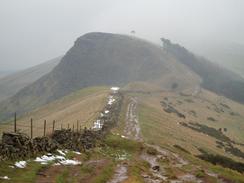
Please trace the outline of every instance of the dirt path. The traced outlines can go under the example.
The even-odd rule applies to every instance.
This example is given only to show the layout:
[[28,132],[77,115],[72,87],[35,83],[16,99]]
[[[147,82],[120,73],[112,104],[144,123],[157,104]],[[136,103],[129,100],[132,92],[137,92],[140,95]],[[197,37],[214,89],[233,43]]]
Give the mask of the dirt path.
[[[171,163],[172,167],[180,168],[189,163],[177,154],[164,149],[156,145],[146,144],[145,145],[145,146],[153,148],[157,150],[158,154],[156,155],[151,155],[144,151],[141,155],[140,158],[146,161],[150,164],[150,174],[148,175],[142,175],[143,178],[146,183],[158,183],[167,181],[178,182],[186,182],[184,181],[197,182],[199,183],[203,181],[196,178],[195,175],[190,174],[185,174],[180,176],[175,180],[171,180],[166,176],[166,172],[164,168],[159,162],[160,159],[166,159],[170,160],[170,165]],[[137,141],[143,141],[142,137],[140,133],[141,132],[137,113],[137,108],[138,104],[137,99],[136,97],[131,97],[127,109],[126,118],[126,122],[124,132],[126,137]]]
[[118,165],[117,165],[114,176],[113,176],[112,180],[111,180],[107,183],[120,183],[126,180],[128,177],[127,173],[128,169],[126,164],[120,164]]
[[130,100],[127,110],[126,117],[126,123],[124,131],[126,137],[130,138],[131,139],[139,141],[143,139],[141,138],[140,133],[140,128],[137,113],[137,98],[135,97],[131,97]]
[[[125,125],[124,133],[127,138],[139,141],[141,140],[140,133],[140,129],[137,114],[137,100],[135,97],[131,97],[127,109]],[[120,183],[128,179],[128,167],[126,164],[120,163],[122,164],[118,164],[113,177],[108,183]]]
[[151,168],[150,169],[151,174],[149,175],[142,175],[146,183],[160,183],[167,180],[167,177],[165,175],[165,171],[163,167],[162,168],[158,162],[158,158],[160,157],[154,155],[150,155],[145,152],[141,154],[141,158],[149,163]]

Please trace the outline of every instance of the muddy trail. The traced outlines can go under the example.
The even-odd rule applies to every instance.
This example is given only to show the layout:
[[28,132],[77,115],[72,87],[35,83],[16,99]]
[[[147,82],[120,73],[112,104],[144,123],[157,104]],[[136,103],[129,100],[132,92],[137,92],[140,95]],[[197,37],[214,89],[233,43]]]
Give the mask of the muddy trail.
[[[174,177],[170,177],[167,172],[166,169],[170,167],[174,169],[184,170],[184,166],[186,166],[190,163],[179,155],[168,150],[162,148],[158,146],[144,143],[146,149],[141,153],[140,158],[150,164],[150,173],[145,173],[141,175],[146,183],[151,183],[170,182],[174,183],[193,182],[200,183],[205,181],[198,178],[190,172],[180,171],[181,173]],[[124,133],[127,138],[138,141],[143,142],[138,116],[137,105],[138,107],[138,99],[135,97],[131,97],[127,108],[126,119]],[[156,150],[157,154],[151,154],[147,152],[146,148],[151,148]],[[124,173],[127,167],[127,166],[120,165],[122,168]],[[217,175],[210,173],[211,176],[216,177]],[[168,163],[161,163],[166,162]],[[124,181],[119,181],[122,182]]]
[[124,131],[125,135],[127,138],[139,141],[143,140],[142,139],[140,135],[140,128],[137,113],[137,98],[135,97],[131,97],[130,100],[129,104],[128,104],[126,116],[125,127]]
[[115,170],[115,173],[113,177],[108,183],[120,183],[126,180],[127,178],[128,180],[128,169],[127,164],[121,164],[117,165],[117,166]]

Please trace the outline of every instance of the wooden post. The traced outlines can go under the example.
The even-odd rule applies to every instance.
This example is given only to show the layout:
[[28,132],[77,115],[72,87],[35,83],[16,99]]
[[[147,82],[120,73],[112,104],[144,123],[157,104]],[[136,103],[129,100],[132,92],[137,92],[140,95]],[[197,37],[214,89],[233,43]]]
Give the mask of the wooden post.
[[46,134],[46,120],[44,120],[44,137]]
[[73,133],[74,131],[74,123],[73,125]]
[[70,129],[69,126],[69,122],[68,125],[68,129]]
[[62,122],[61,124],[61,131],[63,129]]
[[82,130],[82,126],[80,124],[80,133]]
[[55,127],[55,120],[53,120],[53,124],[52,133],[54,133]]
[[14,131],[16,134],[17,130],[17,115],[15,111],[14,118]]
[[77,132],[78,134],[78,130],[79,126],[78,128],[79,122],[77,119]]
[[33,119],[31,117],[31,140],[33,137]]

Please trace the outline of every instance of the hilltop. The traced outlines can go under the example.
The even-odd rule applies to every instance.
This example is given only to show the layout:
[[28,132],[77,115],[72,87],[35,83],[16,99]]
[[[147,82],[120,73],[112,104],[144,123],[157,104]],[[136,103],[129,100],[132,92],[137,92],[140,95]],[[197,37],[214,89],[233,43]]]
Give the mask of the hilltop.
[[189,51],[178,45],[172,44],[168,41],[168,45],[162,47],[141,39],[129,36],[116,34],[95,32],[83,35],[76,40],[73,46],[64,56],[58,65],[49,73],[45,75],[33,83],[25,87],[14,96],[1,103],[0,110],[1,115],[0,120],[5,120],[12,116],[15,111],[20,115],[60,98],[70,93],[86,87],[95,86],[113,85],[122,86],[132,82],[137,82],[150,83],[149,90],[155,90],[180,91],[185,89],[202,87],[240,102],[244,102],[244,82],[242,78],[232,72],[219,67],[202,58],[199,58]]

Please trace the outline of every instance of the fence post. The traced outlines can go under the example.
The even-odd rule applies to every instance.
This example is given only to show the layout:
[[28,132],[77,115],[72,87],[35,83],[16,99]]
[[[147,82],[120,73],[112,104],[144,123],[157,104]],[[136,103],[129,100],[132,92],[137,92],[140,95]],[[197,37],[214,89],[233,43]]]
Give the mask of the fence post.
[[62,122],[61,124],[61,131],[63,129]]
[[31,140],[33,137],[33,119],[31,117]]
[[16,120],[17,116],[16,118],[17,115],[15,111],[14,118],[14,130],[15,134],[17,131],[17,118]]
[[46,120],[44,120],[44,137],[46,134]]
[[78,132],[78,127],[79,121],[77,119],[77,134]]
[[53,120],[53,124],[52,133],[54,133],[55,127],[55,120]]
[[68,130],[69,128],[69,122],[68,124]]
[[73,133],[74,131],[74,122],[73,124]]

